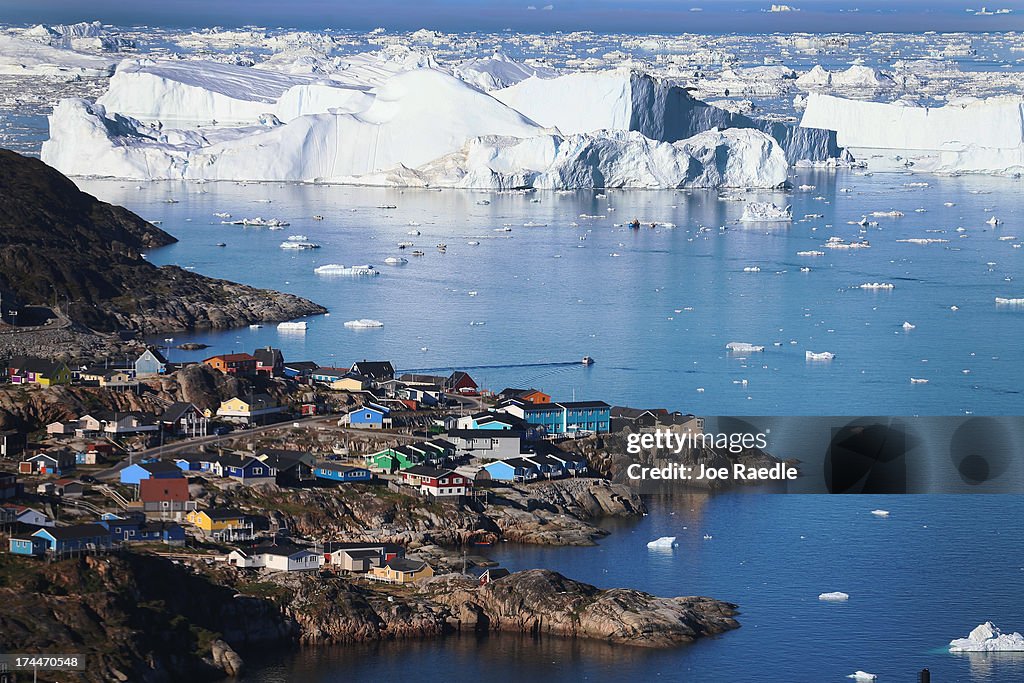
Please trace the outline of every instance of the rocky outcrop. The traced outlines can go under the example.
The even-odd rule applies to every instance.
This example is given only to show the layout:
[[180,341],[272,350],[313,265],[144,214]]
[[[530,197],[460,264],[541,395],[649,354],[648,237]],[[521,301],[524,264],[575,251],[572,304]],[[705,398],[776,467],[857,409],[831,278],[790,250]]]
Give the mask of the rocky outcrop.
[[736,605],[704,597],[662,598],[638,591],[626,589],[601,590],[591,585],[569,579],[550,570],[522,571],[479,587],[471,578],[458,575],[445,575],[425,582],[420,590],[435,602],[449,606],[460,618],[460,628],[593,638],[618,643],[649,647],[665,647],[691,642],[699,637],[721,633],[738,627]]
[[296,296],[209,278],[173,266],[157,267],[143,258],[142,251],[176,242],[175,238],[127,210],[102,202],[78,189],[68,178],[39,161],[0,149],[0,294],[6,307],[31,304],[57,306],[74,322],[97,331],[131,330],[141,332],[235,327],[257,322],[282,320],[327,312],[323,307]]

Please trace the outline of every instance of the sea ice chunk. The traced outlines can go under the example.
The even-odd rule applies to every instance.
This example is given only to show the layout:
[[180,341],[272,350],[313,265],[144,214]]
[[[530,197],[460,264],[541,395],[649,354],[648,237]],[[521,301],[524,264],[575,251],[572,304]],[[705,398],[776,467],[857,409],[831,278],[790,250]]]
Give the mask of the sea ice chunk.
[[1024,651],[1024,636],[1016,632],[1008,634],[1003,633],[991,622],[986,622],[973,629],[966,638],[956,639],[950,642],[949,649],[952,652],[1017,651]]
[[849,600],[849,595],[843,592],[828,592],[820,594],[818,597],[820,601],[845,601]]
[[660,549],[671,548],[677,546],[676,540],[676,536],[665,536],[648,542],[647,547],[654,549]]
[[781,207],[771,202],[749,202],[745,205],[740,221],[747,222],[785,222],[792,221],[792,211],[790,206]]

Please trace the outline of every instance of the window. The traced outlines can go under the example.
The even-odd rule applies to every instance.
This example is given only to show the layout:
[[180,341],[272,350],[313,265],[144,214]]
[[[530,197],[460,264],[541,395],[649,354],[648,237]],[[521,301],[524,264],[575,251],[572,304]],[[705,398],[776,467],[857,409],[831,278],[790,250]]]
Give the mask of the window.
[[256,475],[260,475],[264,472],[263,471],[262,467],[255,467],[253,470],[253,474]]

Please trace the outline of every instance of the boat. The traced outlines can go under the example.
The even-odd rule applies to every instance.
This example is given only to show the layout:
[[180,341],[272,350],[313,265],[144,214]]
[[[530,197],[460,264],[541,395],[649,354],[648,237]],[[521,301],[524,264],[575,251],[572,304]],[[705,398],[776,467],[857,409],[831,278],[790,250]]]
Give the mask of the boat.
[[414,243],[409,241],[404,241],[402,242],[398,242],[397,245],[399,249],[404,249],[408,247],[414,246]]
[[376,208],[380,209],[384,209],[387,210],[396,209],[397,207],[396,205],[390,204],[383,204],[385,205],[380,205]]
[[424,256],[425,252],[418,250],[414,250],[411,254],[412,256],[417,257]]
[[313,218],[313,220],[320,221],[324,220],[324,216],[320,215],[314,215]]
[[287,331],[299,331],[297,330],[305,331],[307,328],[307,323],[304,321],[299,321],[297,322],[282,322],[278,324],[277,329]]
[[215,246],[220,247],[225,247],[227,246],[226,243],[222,242],[218,242]]
[[593,365],[595,361],[592,357],[588,356],[584,356],[581,361],[582,365],[588,366]]
[[442,253],[446,252],[447,246],[447,245],[443,243],[439,243],[437,246],[437,250]]
[[479,241],[475,240],[469,240],[467,244],[471,246],[477,246],[481,243]]

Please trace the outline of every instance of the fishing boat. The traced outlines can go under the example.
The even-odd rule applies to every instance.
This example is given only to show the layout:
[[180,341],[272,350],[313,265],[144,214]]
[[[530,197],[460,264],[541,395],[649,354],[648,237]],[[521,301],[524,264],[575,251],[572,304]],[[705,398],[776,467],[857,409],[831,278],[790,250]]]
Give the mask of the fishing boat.
[[415,250],[410,254],[415,257],[420,257],[425,255],[425,252],[424,252],[420,250]]
[[588,356],[584,356],[581,361],[581,362],[584,366],[588,366],[593,365],[595,361],[592,357]]
[[225,247],[227,246],[226,243],[222,242],[219,242],[215,245],[218,247]]

